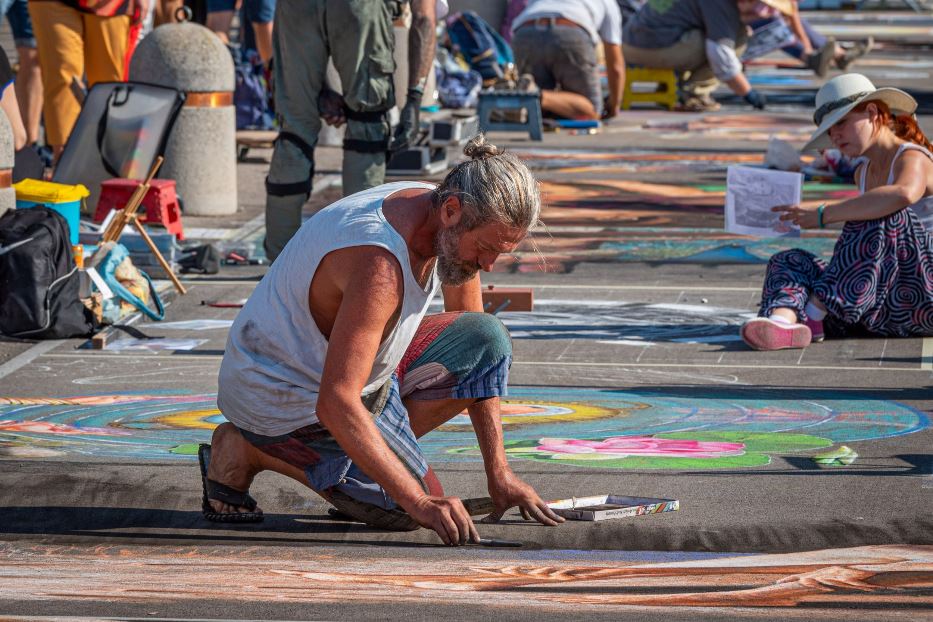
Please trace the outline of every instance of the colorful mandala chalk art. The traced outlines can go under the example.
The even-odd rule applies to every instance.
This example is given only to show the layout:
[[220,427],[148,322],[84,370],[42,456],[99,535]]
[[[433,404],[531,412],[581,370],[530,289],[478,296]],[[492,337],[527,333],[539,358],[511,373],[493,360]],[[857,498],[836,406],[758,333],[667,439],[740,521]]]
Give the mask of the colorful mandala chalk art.
[[[608,468],[732,468],[769,464],[772,455],[813,450],[837,443],[882,438],[912,433],[930,426],[925,414],[900,403],[878,400],[851,399],[847,394],[827,392],[812,400],[781,399],[777,393],[756,400],[739,397],[677,397],[648,392],[517,387],[502,405],[507,454],[513,459],[541,461],[557,465]],[[24,458],[77,457],[171,460],[191,460],[198,443],[209,441],[213,428],[224,421],[213,394],[150,393],[43,398],[0,398],[0,456]],[[429,463],[480,461],[468,415],[462,413],[421,440]]]

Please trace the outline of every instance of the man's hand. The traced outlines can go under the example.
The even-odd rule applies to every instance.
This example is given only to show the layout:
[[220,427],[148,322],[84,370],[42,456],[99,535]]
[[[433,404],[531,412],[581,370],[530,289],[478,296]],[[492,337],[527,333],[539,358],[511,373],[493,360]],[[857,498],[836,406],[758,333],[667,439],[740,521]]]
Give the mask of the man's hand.
[[523,481],[510,470],[501,473],[494,478],[489,478],[489,491],[496,509],[493,513],[483,519],[483,523],[494,523],[499,521],[507,510],[513,507],[519,507],[522,517],[526,520],[533,518],[541,524],[552,526],[565,522],[563,518],[554,513],[538,495],[532,487]]
[[338,128],[346,122],[345,102],[342,96],[334,90],[325,87],[320,93],[318,101],[319,112],[322,119],[328,124]]
[[606,97],[603,101],[603,110],[601,116],[601,120],[608,120],[616,117],[619,111],[617,107],[613,106],[610,102],[610,98]]
[[412,518],[424,527],[434,530],[440,537],[445,544],[454,546],[466,544],[467,542],[476,543],[480,542],[480,537],[470,516],[458,497],[445,497],[424,495],[417,500],[409,507],[404,508]]
[[787,205],[772,207],[771,211],[781,213],[780,218],[781,222],[791,222],[801,228],[809,229],[810,228],[819,228],[818,214],[816,210],[804,208],[798,205]]
[[767,104],[767,98],[759,91],[753,89],[748,91],[748,93],[744,95],[744,100],[753,107],[758,110],[763,110]]
[[420,124],[419,120],[420,112],[420,105],[423,92],[415,87],[408,88],[406,104],[401,111],[399,123],[396,128],[393,140],[390,146],[390,151],[393,153],[406,149],[411,146],[414,142],[420,129]]

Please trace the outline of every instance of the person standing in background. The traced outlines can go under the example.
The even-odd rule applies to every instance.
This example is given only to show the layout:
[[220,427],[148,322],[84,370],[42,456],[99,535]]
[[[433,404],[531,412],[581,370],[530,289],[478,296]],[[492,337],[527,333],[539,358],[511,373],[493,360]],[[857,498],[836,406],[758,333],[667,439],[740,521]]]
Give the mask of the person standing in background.
[[14,42],[18,58],[19,67],[16,73],[15,89],[21,117],[26,132],[26,144],[33,144],[38,141],[42,110],[42,100],[43,94],[36,39],[34,34],[26,0],[3,0],[0,4],[0,12],[6,16],[13,34]]
[[0,106],[7,117],[13,132],[14,144],[14,150],[19,151],[27,144],[27,133],[20,115],[20,108],[18,104],[14,84],[14,75],[6,53],[0,48]]
[[[242,0],[243,8],[241,15],[241,29],[251,25],[255,39],[256,49],[264,65],[268,67],[273,55],[272,43],[273,31],[273,24],[276,4],[275,0]],[[221,38],[224,43],[229,44],[229,34],[234,13],[238,4],[236,0],[207,0],[207,19],[206,26]]]
[[[55,160],[59,157],[80,113],[81,103],[74,89],[84,87],[89,88],[99,82],[125,81],[128,71],[129,61],[135,48],[142,22],[148,11],[148,0],[33,0],[27,4],[36,38],[44,92],[43,109],[47,144],[51,146]],[[88,84],[82,84],[85,76]]]
[[[281,131],[276,141],[266,185],[266,237],[264,245],[268,257],[274,260],[301,225],[301,209],[310,195],[314,170],[314,150],[323,121],[336,126],[346,123],[342,172],[343,194],[348,195],[383,184],[388,153],[406,149],[420,132],[419,114],[428,73],[432,71],[436,47],[436,23],[438,14],[446,14],[448,4],[443,0],[359,0],[351,3],[343,0],[279,0],[275,17],[273,74],[275,107]],[[396,102],[393,78],[395,69],[393,20],[400,16],[406,2],[411,8],[412,22],[408,37],[408,90],[393,137],[388,114]],[[332,59],[341,83],[342,95],[328,88],[325,78],[328,56]]]

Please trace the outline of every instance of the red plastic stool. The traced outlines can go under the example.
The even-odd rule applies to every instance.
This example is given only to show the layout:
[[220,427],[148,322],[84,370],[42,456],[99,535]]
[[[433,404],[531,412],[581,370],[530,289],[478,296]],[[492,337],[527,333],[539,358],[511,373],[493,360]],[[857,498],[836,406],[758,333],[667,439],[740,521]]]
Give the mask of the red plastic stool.
[[[153,179],[141,206],[145,211],[145,217],[140,219],[147,224],[156,224],[165,227],[167,231],[174,233],[179,241],[184,239],[180,208],[177,197],[175,181],[170,179]],[[101,223],[111,210],[123,208],[139,185],[140,181],[128,179],[115,178],[101,182],[101,191],[93,221]]]

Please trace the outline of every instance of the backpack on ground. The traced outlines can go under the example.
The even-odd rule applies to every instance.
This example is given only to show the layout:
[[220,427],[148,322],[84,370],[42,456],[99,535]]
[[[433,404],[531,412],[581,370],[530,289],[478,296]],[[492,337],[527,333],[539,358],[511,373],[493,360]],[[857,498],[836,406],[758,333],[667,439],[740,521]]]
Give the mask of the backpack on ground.
[[236,123],[236,130],[266,130],[272,128],[272,117],[269,105],[269,90],[263,66],[256,53],[241,54],[238,49],[231,49],[235,64],[235,81],[234,100]]
[[491,83],[504,76],[506,66],[515,62],[512,50],[508,43],[480,17],[474,11],[464,11],[448,18],[447,32],[453,51],[461,55],[471,68],[481,75],[485,83]]
[[60,214],[48,208],[38,207],[10,210],[0,218],[0,332],[8,336],[31,339],[56,339],[91,335],[96,326],[92,314],[80,300],[81,276],[74,261],[67,222]]

